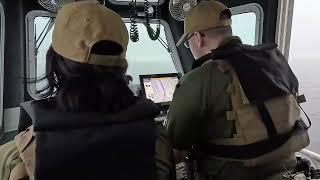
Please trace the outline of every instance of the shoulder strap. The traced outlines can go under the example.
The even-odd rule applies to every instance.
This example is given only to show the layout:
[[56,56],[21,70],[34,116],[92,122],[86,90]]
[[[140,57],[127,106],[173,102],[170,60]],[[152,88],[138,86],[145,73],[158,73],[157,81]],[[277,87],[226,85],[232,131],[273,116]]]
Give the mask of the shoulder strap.
[[204,144],[197,147],[200,151],[217,157],[233,159],[245,160],[255,158],[273,151],[274,150],[278,148],[290,139],[293,135],[305,133],[307,131],[307,127],[303,121],[302,120],[298,120],[291,131],[285,134],[278,135],[276,138],[269,139],[259,142],[253,144],[236,146],[238,145],[226,145]]
[[24,162],[19,163],[17,166],[15,166],[10,175],[10,176],[9,180],[22,180],[27,179],[34,180],[30,178],[29,177],[27,173],[26,167]]
[[219,59],[225,59],[235,54],[238,54],[242,52],[253,52],[269,50],[277,48],[277,44],[273,43],[262,44],[254,46],[237,43],[238,44],[233,44],[229,46],[226,46],[220,47],[211,51],[213,56],[210,57],[214,60]]
[[35,134],[33,130],[33,126],[30,126],[24,131],[20,133],[15,137],[15,141],[18,149],[20,153],[20,156],[23,161],[25,164],[26,171],[28,175],[30,180],[34,179],[35,165],[35,148],[36,150]]

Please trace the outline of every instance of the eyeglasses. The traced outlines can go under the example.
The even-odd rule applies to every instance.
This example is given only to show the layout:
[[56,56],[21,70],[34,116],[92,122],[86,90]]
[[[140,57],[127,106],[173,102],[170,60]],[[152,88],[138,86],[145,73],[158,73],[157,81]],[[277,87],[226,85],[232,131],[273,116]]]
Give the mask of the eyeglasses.
[[[189,41],[195,34],[194,32],[193,34],[185,39],[184,43],[183,43],[185,47],[189,49],[190,48],[188,40]],[[203,37],[206,35],[204,34],[199,32],[200,36]]]
[[190,48],[189,43],[188,41],[193,37],[195,33],[193,33],[193,34],[185,39],[184,43],[183,43],[185,47],[189,49]]

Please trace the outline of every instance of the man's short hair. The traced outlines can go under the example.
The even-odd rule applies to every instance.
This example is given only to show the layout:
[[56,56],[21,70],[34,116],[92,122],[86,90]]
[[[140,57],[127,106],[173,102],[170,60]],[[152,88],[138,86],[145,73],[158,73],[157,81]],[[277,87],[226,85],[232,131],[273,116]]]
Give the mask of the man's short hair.
[[231,26],[224,26],[226,27],[222,27],[211,29],[204,31],[203,30],[203,34],[204,34],[209,37],[225,37],[232,36],[233,34]]

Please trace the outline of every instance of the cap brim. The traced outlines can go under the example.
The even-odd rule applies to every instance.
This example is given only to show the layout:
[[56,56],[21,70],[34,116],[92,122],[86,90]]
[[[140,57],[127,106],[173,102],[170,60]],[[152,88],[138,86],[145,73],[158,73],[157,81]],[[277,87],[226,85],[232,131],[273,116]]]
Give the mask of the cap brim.
[[176,44],[177,47],[181,45],[185,40],[188,34],[186,33],[184,33]]

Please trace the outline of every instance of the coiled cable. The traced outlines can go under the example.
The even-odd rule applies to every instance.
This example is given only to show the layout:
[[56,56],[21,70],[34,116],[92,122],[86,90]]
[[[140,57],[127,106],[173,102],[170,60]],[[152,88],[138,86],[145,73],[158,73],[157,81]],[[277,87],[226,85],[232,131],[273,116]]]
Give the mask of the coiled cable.
[[158,0],[158,4],[155,11],[156,18],[158,22],[157,24],[156,31],[153,30],[150,24],[150,20],[149,13],[148,8],[149,10],[149,5],[148,0],[146,0],[146,2],[144,4],[145,19],[146,21],[145,25],[147,29],[148,34],[151,40],[157,40],[159,38],[160,32],[160,14],[159,5],[159,1]]
[[132,42],[138,42],[139,40],[139,34],[137,25],[136,16],[137,15],[136,10],[136,0],[134,2],[133,0],[129,3],[130,9],[130,38]]

